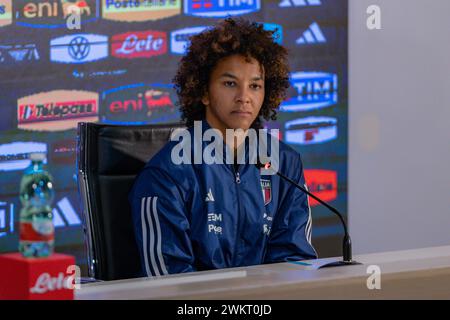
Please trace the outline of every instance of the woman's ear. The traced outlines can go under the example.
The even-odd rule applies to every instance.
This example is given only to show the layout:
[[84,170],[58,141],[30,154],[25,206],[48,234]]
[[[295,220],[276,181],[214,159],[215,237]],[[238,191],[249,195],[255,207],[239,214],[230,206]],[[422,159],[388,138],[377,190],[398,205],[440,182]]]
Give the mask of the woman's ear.
[[205,106],[208,106],[210,103],[209,97],[208,93],[205,93],[202,98],[201,101]]

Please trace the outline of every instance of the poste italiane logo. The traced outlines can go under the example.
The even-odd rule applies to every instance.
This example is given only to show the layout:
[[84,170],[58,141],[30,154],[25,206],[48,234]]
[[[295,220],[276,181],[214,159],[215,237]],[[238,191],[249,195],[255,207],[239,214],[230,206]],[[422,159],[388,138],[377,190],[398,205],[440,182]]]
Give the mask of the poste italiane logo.
[[181,14],[181,0],[154,1],[148,0],[102,0],[102,13],[103,19],[129,22],[152,21],[161,19]]

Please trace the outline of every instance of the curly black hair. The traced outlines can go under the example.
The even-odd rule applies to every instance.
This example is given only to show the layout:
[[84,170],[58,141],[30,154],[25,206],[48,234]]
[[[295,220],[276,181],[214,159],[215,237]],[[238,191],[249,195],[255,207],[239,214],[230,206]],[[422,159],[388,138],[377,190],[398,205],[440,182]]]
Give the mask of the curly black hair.
[[230,55],[239,54],[247,58],[253,58],[259,62],[264,69],[265,75],[265,97],[259,114],[252,125],[253,128],[262,128],[262,117],[266,120],[276,120],[276,111],[283,100],[289,87],[289,71],[286,48],[276,43],[273,38],[274,31],[265,30],[262,24],[241,19],[226,18],[213,27],[207,29],[201,33],[190,37],[190,45],[185,56],[181,59],[176,76],[172,80],[179,99],[178,103],[181,111],[182,121],[188,126],[192,126],[195,120],[203,120],[205,116],[205,107],[201,101],[201,99],[207,91],[211,73],[220,60]]

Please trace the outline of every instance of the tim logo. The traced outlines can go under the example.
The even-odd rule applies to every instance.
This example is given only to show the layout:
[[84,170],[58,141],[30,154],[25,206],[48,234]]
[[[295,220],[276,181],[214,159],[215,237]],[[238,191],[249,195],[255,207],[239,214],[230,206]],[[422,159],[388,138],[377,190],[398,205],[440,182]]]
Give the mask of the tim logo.
[[297,96],[285,100],[280,106],[280,111],[287,112],[307,111],[330,106],[336,104],[338,100],[338,82],[337,75],[335,74],[319,72],[297,72],[291,74],[290,79],[291,86],[297,90]]
[[8,25],[12,23],[12,1],[10,0],[0,0],[0,27]]
[[102,14],[104,19],[119,21],[133,22],[146,21],[153,21],[181,14],[181,0],[162,0],[158,1],[154,0],[102,0]]
[[0,45],[0,63],[7,65],[13,65],[17,63],[23,63],[32,62],[40,60],[40,56],[35,44],[15,44],[13,45]]
[[37,94],[18,99],[18,128],[26,130],[49,131],[59,131],[77,128],[77,123],[81,121],[90,122],[98,121],[98,94],[94,92],[71,90],[56,90]]
[[111,47],[113,56],[120,58],[132,59],[135,58],[148,58],[154,56],[163,54],[167,52],[167,37],[165,32],[155,31],[143,31],[139,32],[133,32],[125,33],[113,36]]
[[190,44],[190,37],[200,33],[209,27],[203,26],[197,26],[199,27],[186,28],[177,30],[172,32],[170,36],[171,40],[171,53],[176,54],[184,55],[187,49]]
[[15,18],[18,25],[35,28],[67,28],[67,18],[75,11],[80,13],[81,23],[86,23],[98,19],[99,15],[99,0],[49,0],[45,1],[39,0],[32,1],[26,0],[14,0],[15,9]]
[[80,64],[90,62],[102,59],[108,57],[108,40],[107,36],[91,34],[75,34],[56,38],[50,41],[50,61],[61,63]]
[[[325,201],[334,201],[337,197],[337,171],[328,170],[310,169],[305,169],[304,172],[306,183],[310,192],[317,196]],[[310,206],[315,206],[320,204],[314,199],[309,196]]]
[[14,204],[0,201],[0,238],[8,235],[14,232]]
[[184,0],[184,14],[189,15],[203,17],[211,17],[215,18],[247,14],[253,12],[260,11],[260,0]]
[[308,117],[306,118],[298,119],[286,122],[285,125],[285,141],[291,144],[306,145],[322,143],[332,140],[337,138],[337,121],[335,118],[325,117]]
[[307,6],[320,6],[321,4],[321,0],[283,0],[279,3],[279,7],[284,8],[298,7]]
[[[0,171],[12,171],[23,170],[29,166],[30,162],[29,155],[34,152],[44,153],[47,154],[47,146],[45,143],[28,141],[26,142],[17,141],[9,143],[0,145]],[[46,163],[46,160],[43,161]]]
[[101,96],[103,108],[103,114],[101,118],[102,122],[116,124],[148,124],[177,122],[180,118],[180,114],[175,106],[176,94],[171,85],[153,84],[155,85],[135,84],[104,91]]

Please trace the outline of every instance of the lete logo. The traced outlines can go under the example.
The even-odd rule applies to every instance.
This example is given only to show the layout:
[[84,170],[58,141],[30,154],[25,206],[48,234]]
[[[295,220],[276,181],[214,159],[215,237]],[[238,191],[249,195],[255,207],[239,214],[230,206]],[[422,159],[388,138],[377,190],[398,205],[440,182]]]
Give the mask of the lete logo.
[[57,277],[53,277],[48,273],[43,273],[38,277],[34,286],[30,290],[31,293],[40,294],[44,294],[50,291],[62,290],[67,289],[73,289],[73,283],[75,279],[75,275],[64,276],[64,272],[60,272]]
[[117,35],[112,37],[112,55],[119,58],[132,58],[149,57],[163,54],[167,52],[167,37],[165,32],[153,31],[144,31],[140,32],[130,32]]

